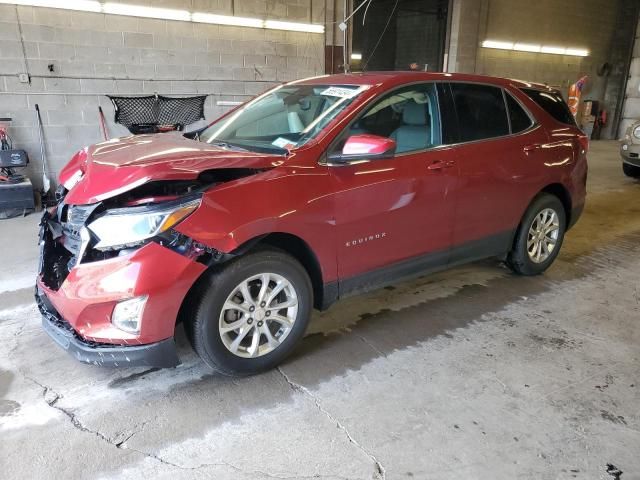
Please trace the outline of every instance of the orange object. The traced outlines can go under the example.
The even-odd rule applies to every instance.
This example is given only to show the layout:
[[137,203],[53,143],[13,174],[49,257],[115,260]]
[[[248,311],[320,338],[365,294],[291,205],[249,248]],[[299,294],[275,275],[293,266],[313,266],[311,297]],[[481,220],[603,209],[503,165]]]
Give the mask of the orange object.
[[583,76],[576,82],[570,86],[569,91],[568,102],[567,102],[571,112],[575,118],[577,117],[581,93],[587,80],[588,76]]

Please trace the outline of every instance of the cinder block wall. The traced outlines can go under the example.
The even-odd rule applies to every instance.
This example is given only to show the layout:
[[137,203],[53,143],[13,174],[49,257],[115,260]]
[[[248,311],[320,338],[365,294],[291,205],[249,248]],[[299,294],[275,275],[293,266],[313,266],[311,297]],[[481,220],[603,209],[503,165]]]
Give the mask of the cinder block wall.
[[[37,187],[41,186],[41,166],[34,106],[39,103],[44,124],[47,158],[52,180],[74,152],[86,145],[102,140],[99,127],[98,106],[102,106],[107,118],[107,127],[111,137],[127,134],[127,130],[113,123],[113,107],[104,94],[138,95],[155,93],[173,95],[210,94],[204,111],[208,123],[226,109],[217,105],[218,100],[244,101],[281,82],[323,73],[325,35],[150,19],[43,8],[0,5],[0,117],[13,117],[10,131],[15,145],[27,150],[32,160],[28,173]],[[181,0],[147,1],[138,0],[127,3],[186,9],[220,14],[301,22],[322,23],[333,16],[331,0],[235,0]],[[17,75],[29,71],[31,84],[20,83]],[[20,38],[21,34],[24,42],[24,53]],[[329,26],[327,38],[333,33]]]
[[[604,101],[611,119],[614,115],[624,72],[626,46],[631,34],[628,23],[637,0],[567,0],[560,2],[556,0],[454,0],[452,21],[449,66],[451,71],[469,72],[514,78],[544,83],[557,87],[566,94],[570,85],[583,75],[590,77],[582,97]],[[568,56],[481,48],[482,41],[486,39],[533,44],[589,49],[590,54],[586,57]],[[607,61],[613,67],[608,77],[597,75],[597,69]],[[605,135],[612,137],[616,134],[606,128]]]

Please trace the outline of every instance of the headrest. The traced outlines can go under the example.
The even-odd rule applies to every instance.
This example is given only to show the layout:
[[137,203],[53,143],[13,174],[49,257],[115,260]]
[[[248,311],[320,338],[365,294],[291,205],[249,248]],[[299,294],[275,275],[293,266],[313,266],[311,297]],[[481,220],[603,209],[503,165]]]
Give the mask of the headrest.
[[426,104],[419,104],[412,100],[407,102],[403,110],[403,123],[407,125],[412,125],[421,126],[427,124],[427,119]]
[[303,131],[304,125],[297,112],[293,111],[288,113],[287,117],[289,128],[289,133],[299,133]]

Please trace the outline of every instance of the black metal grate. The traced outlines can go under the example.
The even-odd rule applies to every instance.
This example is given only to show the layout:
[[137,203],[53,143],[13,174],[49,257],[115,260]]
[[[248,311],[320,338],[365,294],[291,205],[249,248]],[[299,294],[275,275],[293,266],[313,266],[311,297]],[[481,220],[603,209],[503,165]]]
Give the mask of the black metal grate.
[[115,96],[107,95],[113,103],[115,110],[115,122],[124,125],[132,134],[153,133],[169,130],[182,130],[185,126],[204,118],[204,103],[207,95],[188,97],[167,97],[158,95],[131,97]]

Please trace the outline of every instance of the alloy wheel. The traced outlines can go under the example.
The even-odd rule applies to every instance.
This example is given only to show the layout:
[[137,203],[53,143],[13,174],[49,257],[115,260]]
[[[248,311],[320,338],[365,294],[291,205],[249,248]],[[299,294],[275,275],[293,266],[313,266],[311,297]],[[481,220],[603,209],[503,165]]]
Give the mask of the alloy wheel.
[[529,229],[527,239],[527,250],[530,260],[535,263],[543,263],[549,258],[557,246],[560,230],[560,221],[557,212],[550,208],[545,208],[536,215]]
[[253,358],[263,356],[278,348],[291,331],[296,320],[298,312],[298,297],[295,289],[291,282],[281,275],[273,273],[262,273],[250,277],[244,280],[235,287],[227,298],[220,313],[219,320],[219,333],[225,347],[234,355],[244,358]]

